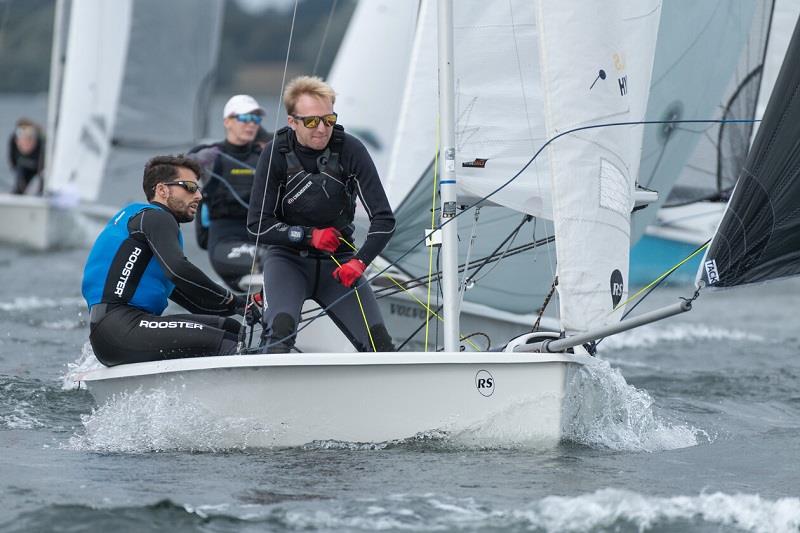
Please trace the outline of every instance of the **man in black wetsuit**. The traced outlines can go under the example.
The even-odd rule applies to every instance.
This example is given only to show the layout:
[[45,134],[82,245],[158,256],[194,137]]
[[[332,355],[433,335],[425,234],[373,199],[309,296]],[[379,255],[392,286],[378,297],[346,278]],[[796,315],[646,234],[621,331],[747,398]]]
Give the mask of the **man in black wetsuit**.
[[228,286],[235,290],[243,290],[249,288],[240,286],[240,280],[251,272],[253,264],[260,269],[261,259],[253,261],[255,247],[246,229],[247,213],[254,173],[263,145],[258,143],[257,139],[264,112],[255,99],[248,95],[235,95],[228,100],[223,111],[226,140],[208,145],[201,145],[190,150],[190,156],[200,162],[206,171],[201,211],[195,226],[199,245],[207,249],[212,267]]
[[42,174],[44,167],[45,146],[44,137],[39,126],[29,119],[22,118],[17,121],[15,129],[9,140],[8,157],[10,167],[15,177],[15,182],[11,194],[24,194],[33,179],[38,175],[40,179],[36,192],[41,195],[43,191],[43,183]]
[[[284,99],[289,125],[276,132],[274,140],[265,147],[257,168],[248,215],[248,227],[261,243],[270,245],[264,265],[264,281],[267,288],[264,317],[264,341],[267,352],[284,352],[293,348],[302,305],[306,298],[328,308],[328,314],[359,351],[393,351],[394,347],[368,282],[362,276],[367,266],[387,244],[394,230],[395,220],[373,162],[363,144],[336,124],[337,116],[333,111],[335,92],[319,78],[304,76],[292,80],[284,90]],[[361,248],[354,252],[353,223],[356,196],[360,200],[370,219],[369,232]],[[361,312],[357,296],[351,287],[356,288],[365,316]]]
[[[198,180],[202,170],[196,162],[183,156],[159,156],[150,160],[145,167],[143,187],[148,203],[133,203],[126,206],[112,218],[97,239],[88,257],[83,276],[82,292],[90,309],[90,341],[98,360],[108,366],[128,363],[197,356],[224,355],[236,352],[240,323],[226,316],[244,312],[246,299],[216,284],[186,258],[183,252],[183,240],[179,224],[193,220],[201,197]],[[195,314],[162,316],[168,298]]]

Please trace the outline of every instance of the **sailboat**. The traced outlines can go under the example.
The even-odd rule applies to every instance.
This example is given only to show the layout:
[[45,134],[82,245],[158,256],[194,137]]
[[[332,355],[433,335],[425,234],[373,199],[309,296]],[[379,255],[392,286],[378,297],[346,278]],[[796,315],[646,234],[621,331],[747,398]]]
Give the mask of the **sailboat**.
[[791,276],[800,275],[800,175],[800,72],[796,67],[800,58],[800,21],[798,21],[751,149],[719,225],[704,256],[697,275],[697,283],[700,288],[729,288]]
[[[700,39],[687,39],[690,54],[698,54],[700,49],[714,52],[716,60],[703,71],[705,100],[715,105],[703,114],[692,113],[676,101],[670,106],[676,118],[705,117],[733,122],[727,122],[658,128],[652,132],[660,142],[654,145],[657,164],[664,164],[661,150],[693,139],[693,149],[683,161],[674,187],[649,209],[658,209],[658,213],[632,251],[631,285],[644,286],[691,254],[710,239],[719,222],[727,200],[741,171],[758,124],[752,120],[762,115],[774,81],[773,64],[780,65],[797,16],[797,6],[782,1],[763,1],[730,3],[727,10],[720,10],[717,5],[698,3],[691,8],[697,11],[688,19],[682,19],[682,24],[704,26],[704,32]],[[697,254],[669,276],[671,283],[691,284],[702,256]],[[705,92],[709,84],[727,84],[714,103],[714,91]],[[653,76],[658,79],[666,74],[669,65],[657,66]],[[682,2],[670,2],[664,9],[684,9]],[[650,187],[649,172],[642,175],[643,186]]]
[[[631,213],[642,144],[642,120],[646,107],[660,12],[659,0],[630,3],[540,1],[459,3],[454,17],[453,0],[438,1],[439,88],[441,144],[439,163],[441,253],[443,260],[444,352],[262,354],[192,358],[132,364],[75,372],[73,379],[87,386],[99,404],[140,391],[163,390],[220,418],[247,420],[262,430],[247,434],[250,446],[295,446],[316,440],[382,442],[437,431],[458,435],[511,411],[522,412],[530,438],[542,443],[558,443],[568,373],[581,366],[589,341],[633,325],[620,320],[626,296]],[[486,202],[506,206],[522,214],[552,218],[558,241],[559,331],[536,332],[509,340],[500,351],[462,351],[459,324],[458,232],[456,220],[470,211],[463,204]],[[533,137],[524,109],[539,101],[549,141]],[[477,129],[493,143],[463,141],[456,145],[457,132],[471,134]],[[683,311],[672,308],[635,319],[636,324]],[[486,179],[459,184],[464,169]],[[225,434],[218,445],[241,442],[241,435]],[[481,116],[464,123],[464,104]],[[545,169],[526,173],[532,165]]]
[[[511,336],[529,331],[533,323],[558,328],[552,296],[545,306],[556,279],[556,242],[550,217],[534,217],[526,222],[515,209],[494,206],[482,208],[479,215],[458,218],[459,232],[466,245],[460,248],[460,264],[471,263],[462,280],[467,286],[461,307],[462,333],[479,335],[481,347],[498,345]],[[645,119],[652,121],[715,118],[720,102],[728,101],[730,80],[743,77],[746,53],[757,56],[756,29],[763,27],[762,14],[765,8],[761,2],[713,3],[673,0],[662,5],[652,77]],[[396,263],[392,278],[404,284],[409,280],[427,280],[431,270],[436,281],[438,267],[431,268],[428,250],[419,247],[408,251],[431,224],[432,192],[434,188],[436,146],[436,66],[430,50],[436,50],[436,26],[434,2],[418,2],[417,26],[406,82],[404,98],[384,183],[398,219],[397,231],[382,255]],[[710,125],[661,124],[646,125],[637,182],[644,188],[634,191],[636,210],[632,216],[631,247],[654,219]],[[377,293],[387,325],[398,341],[422,350],[427,340],[419,326],[425,319],[425,311],[413,298],[427,302],[425,285],[417,288],[412,299],[391,282],[382,281]],[[532,131],[533,144],[538,146],[546,140],[541,100],[531,93],[524,108],[508,104],[503,113],[523,113]],[[461,96],[467,89],[459,92],[457,143],[482,135],[474,125],[485,120],[476,118],[474,106]],[[492,169],[462,168],[461,183],[485,182]],[[487,71],[458,72],[459,88],[468,87],[470,76],[478,78]],[[641,282],[641,254],[630,261],[637,282]],[[541,172],[546,180],[547,166],[535,162],[527,172]],[[646,269],[647,283],[666,269]],[[701,91],[693,81],[701,72],[705,79]],[[431,321],[431,337],[435,337],[436,320]],[[497,83],[515,84],[516,79],[506,79]],[[525,280],[510,286],[508,280]],[[438,308],[434,293],[433,309]]]
[[[48,152],[46,157],[45,195],[41,197],[0,194],[0,242],[16,244],[37,250],[86,246],[120,205],[140,196],[140,186],[127,183],[107,170],[110,157],[127,149],[189,146],[204,134],[210,90],[220,41],[223,2],[219,0],[161,2],[157,0],[124,0],[112,3],[101,0],[73,0],[67,9],[63,0],[56,2],[47,125]],[[194,23],[190,27],[182,22],[186,12],[192,12]]]

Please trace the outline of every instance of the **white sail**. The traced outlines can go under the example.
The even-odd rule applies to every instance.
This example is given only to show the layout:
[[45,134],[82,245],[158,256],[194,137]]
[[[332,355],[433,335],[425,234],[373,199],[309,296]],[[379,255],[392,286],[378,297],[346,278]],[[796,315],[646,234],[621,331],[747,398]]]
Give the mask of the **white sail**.
[[[372,0],[359,2],[349,24],[328,77],[328,81],[337,93],[336,110],[348,132],[362,140],[370,153],[380,176],[384,178],[400,112],[403,91],[407,77],[416,28],[420,0]],[[376,90],[376,84],[370,81],[380,82],[380,90]]]
[[[539,71],[538,30],[535,2],[515,0],[501,3],[483,2],[457,3],[455,31],[457,86],[457,142],[459,183],[463,196],[480,198],[489,194],[520,172],[546,140],[543,116],[543,97]],[[518,211],[543,218],[552,218],[552,202],[545,154],[540,157],[511,183],[492,197],[491,201]]]
[[387,166],[387,173],[384,182],[388,198],[392,207],[396,208],[414,187],[435,158],[437,148],[436,143],[437,121],[437,92],[438,88],[437,73],[436,6],[434,0],[420,0],[415,32],[407,74],[403,84],[403,94],[392,146]]
[[104,0],[74,0],[71,5],[66,54],[66,65],[64,69],[52,159],[48,164],[47,189],[54,193],[78,194],[82,200],[94,200],[97,195],[113,135],[130,29],[132,6],[131,0],[108,2]]
[[[565,135],[548,146],[553,185],[555,225],[562,329],[569,334],[619,320],[618,314],[611,311],[625,298],[630,238],[630,215],[633,205],[632,195],[639,164],[643,127],[638,125],[586,129]],[[539,12],[541,68],[545,95],[545,116],[548,137],[554,137],[572,129],[615,122],[641,121],[646,108],[660,13],[660,2],[656,0],[633,2],[569,4],[556,0],[540,0]]]

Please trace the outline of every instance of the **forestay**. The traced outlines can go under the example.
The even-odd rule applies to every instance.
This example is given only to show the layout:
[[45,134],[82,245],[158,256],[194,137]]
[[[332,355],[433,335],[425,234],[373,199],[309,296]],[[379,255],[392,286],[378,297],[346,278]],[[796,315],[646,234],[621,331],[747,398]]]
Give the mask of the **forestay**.
[[562,329],[569,334],[617,321],[620,314],[611,312],[625,298],[630,240],[630,215],[633,205],[633,191],[639,166],[643,125],[608,127],[607,123],[641,121],[646,108],[660,13],[660,2],[653,0],[637,2],[601,2],[577,5],[556,0],[543,0],[539,4],[541,70],[545,97],[545,119],[548,137],[552,138],[576,128],[602,126],[570,133],[552,142],[548,147],[552,180]]
[[796,68],[800,61],[800,23],[796,28],[751,150],[719,226],[698,273],[698,278],[702,283],[716,287],[728,287],[800,274],[800,69]]

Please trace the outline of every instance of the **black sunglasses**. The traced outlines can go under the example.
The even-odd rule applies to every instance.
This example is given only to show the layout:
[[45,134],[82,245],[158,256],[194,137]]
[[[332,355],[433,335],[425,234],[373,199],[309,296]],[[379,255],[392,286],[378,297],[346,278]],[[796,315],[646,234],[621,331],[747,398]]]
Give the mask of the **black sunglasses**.
[[174,185],[179,186],[183,188],[188,192],[193,194],[194,193],[201,189],[200,185],[195,181],[187,181],[179,180],[181,181],[161,182],[165,185],[170,186]]
[[305,116],[291,115],[293,119],[301,121],[305,127],[311,129],[316,128],[321,121],[326,127],[331,127],[336,124],[338,116],[336,113],[332,113],[321,116]]

